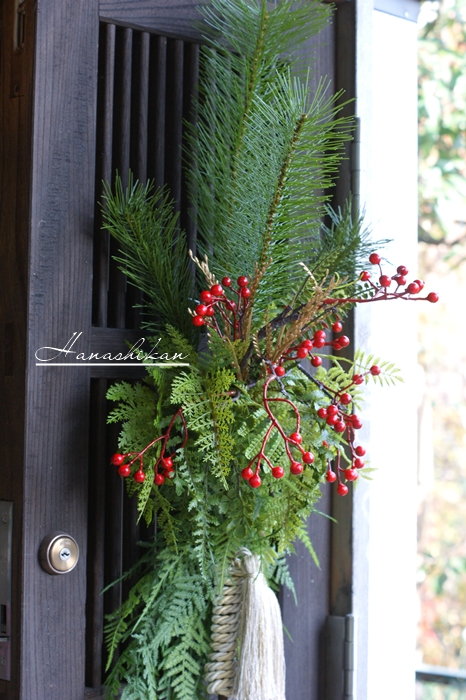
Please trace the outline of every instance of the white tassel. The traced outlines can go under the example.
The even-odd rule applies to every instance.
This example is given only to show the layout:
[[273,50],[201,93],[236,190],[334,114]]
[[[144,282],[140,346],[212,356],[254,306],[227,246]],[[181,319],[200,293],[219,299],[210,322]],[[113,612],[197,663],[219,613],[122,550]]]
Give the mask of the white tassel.
[[242,610],[240,633],[239,663],[234,693],[235,700],[285,700],[285,670],[282,623],[279,604],[275,594],[269,587],[264,576],[260,571],[260,560],[255,554],[243,557],[243,565],[246,575],[243,585]]
[[230,568],[231,578],[225,584],[219,604],[214,608],[212,626],[212,649],[206,669],[207,692],[226,696],[233,700],[285,700],[285,671],[282,622],[278,600],[260,571],[260,559],[245,548],[239,551]]

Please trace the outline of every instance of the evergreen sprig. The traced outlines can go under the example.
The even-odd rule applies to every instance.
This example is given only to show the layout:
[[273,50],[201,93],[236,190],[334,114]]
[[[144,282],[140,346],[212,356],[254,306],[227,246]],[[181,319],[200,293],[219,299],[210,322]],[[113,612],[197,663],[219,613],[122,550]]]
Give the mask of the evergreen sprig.
[[[343,153],[343,144],[350,136],[352,120],[338,116],[341,106],[336,106],[341,94],[330,96],[328,82],[323,78],[312,97],[307,83],[293,75],[295,57],[288,52],[284,61],[281,55],[285,46],[297,47],[305,35],[303,20],[306,15],[309,23],[305,33],[318,31],[328,14],[328,8],[313,2],[282,2],[269,12],[265,3],[221,0],[205,11],[207,20],[225,39],[203,49],[203,76],[198,125],[191,135],[191,150],[197,153],[197,166],[191,173],[192,191],[197,201],[200,250],[211,254],[211,268],[220,278],[225,274],[254,276],[256,264],[262,269],[270,259],[272,263],[265,273],[267,280],[267,299],[258,297],[255,314],[260,316],[264,309],[300,282],[297,267],[300,260],[309,261],[315,251],[323,208]],[[247,44],[249,48],[246,53],[239,49]]]
[[105,182],[103,200],[103,225],[121,245],[121,255],[115,258],[130,282],[145,294],[143,307],[147,325],[153,330],[162,330],[169,323],[189,338],[193,337],[193,329],[186,311],[188,299],[192,290],[192,274],[187,253],[186,237],[178,230],[178,213],[174,212],[173,203],[167,190],[154,190],[150,182],[145,185],[134,181],[130,172],[127,186],[124,190],[121,178],[117,174],[113,191]]

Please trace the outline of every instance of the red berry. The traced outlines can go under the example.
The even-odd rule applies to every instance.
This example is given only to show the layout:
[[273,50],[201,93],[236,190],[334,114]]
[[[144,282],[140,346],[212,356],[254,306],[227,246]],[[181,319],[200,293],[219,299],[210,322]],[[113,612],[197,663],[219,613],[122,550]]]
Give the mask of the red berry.
[[340,351],[342,349],[342,345],[337,341],[334,341],[332,344],[333,349],[336,351]]
[[360,385],[364,383],[364,378],[362,375],[356,374],[354,374],[352,379],[352,383],[356,385]]
[[326,421],[327,425],[332,426],[333,426],[337,423],[338,419],[339,418],[335,415],[328,415],[326,419]]
[[212,302],[212,295],[210,291],[206,290],[205,290],[200,293],[200,301],[206,304]]
[[340,496],[344,496],[347,495],[348,491],[348,487],[344,484],[343,483],[339,483],[337,488],[337,492]]
[[342,331],[343,327],[342,323],[339,321],[337,321],[332,324],[332,330],[334,333],[338,333]]
[[345,421],[339,420],[334,424],[334,430],[337,432],[342,433],[345,431],[346,427]]
[[232,279],[227,276],[223,278],[222,277],[222,282],[223,286],[228,287],[230,287],[232,283]]
[[225,305],[226,309],[230,311],[235,311],[237,307],[236,303],[233,301],[228,300]]
[[380,367],[376,365],[372,365],[370,369],[370,373],[374,376],[376,376],[380,375],[381,371]]
[[159,473],[156,473],[154,477],[154,483],[158,486],[162,485],[164,483],[165,479],[163,475]]
[[291,474],[296,475],[296,476],[301,474],[302,473],[304,468],[302,464],[298,462],[294,461],[291,463],[290,470]]
[[406,285],[406,278],[402,276],[398,276],[394,278],[399,286],[403,286]]
[[296,443],[299,444],[302,442],[302,436],[297,432],[293,432],[289,437],[291,441]]
[[297,358],[302,359],[303,359],[308,355],[309,351],[306,347],[299,347],[297,350]]
[[427,299],[429,302],[434,303],[438,302],[439,298],[439,296],[437,293],[433,292],[432,292],[428,294]]
[[283,377],[286,371],[284,367],[281,365],[280,365],[275,368],[275,374],[279,377]]
[[369,262],[370,260],[371,264],[379,264],[381,261],[381,257],[376,253],[372,253],[369,257]]
[[407,288],[407,292],[411,294],[416,294],[420,292],[420,288],[417,283],[413,282],[409,284]]
[[302,347],[307,349],[308,350],[312,349],[313,345],[313,343],[310,339],[306,339],[302,341],[301,346]]
[[126,464],[122,464],[118,469],[118,473],[120,476],[125,478],[129,476],[131,472],[131,470],[130,466]]
[[328,443],[324,440],[323,442],[322,440],[322,446],[327,449],[330,447]]
[[397,271],[399,275],[404,276],[406,276],[409,272],[409,270],[403,265],[401,265],[397,267]]
[[205,315],[209,317],[213,317],[215,315],[215,311],[213,306],[209,306]]
[[198,304],[195,308],[196,314],[200,316],[205,316],[207,313],[209,307],[203,304]]
[[347,336],[343,335],[338,338],[337,339],[337,340],[342,347],[346,347],[350,344],[350,340]]
[[353,466],[356,469],[360,469],[364,467],[364,461],[359,457],[358,457],[354,459]]
[[136,471],[133,477],[136,482],[138,483],[142,483],[144,482],[146,477],[144,472],[140,469]]
[[360,280],[363,281],[369,281],[369,280],[371,276],[369,272],[367,271],[363,271],[360,276]]
[[247,287],[249,281],[247,277],[245,276],[241,276],[237,279],[237,283],[239,287]]
[[302,455],[303,460],[305,464],[311,464],[314,462],[315,458],[313,454],[311,452],[307,451]]
[[241,297],[243,298],[247,298],[251,295],[251,291],[250,289],[246,287],[242,287],[241,290]]
[[243,469],[241,473],[242,478],[249,481],[252,477],[253,476],[253,472],[251,468],[249,467],[247,467]]
[[271,469],[273,477],[278,479],[283,477],[284,475],[284,470],[281,466],[277,466]]
[[317,349],[324,347],[325,343],[326,342],[324,338],[318,337],[320,338],[314,338],[314,347]]
[[413,281],[419,286],[421,292],[425,285],[424,281],[417,279]]
[[215,296],[219,296],[223,295],[223,289],[221,285],[219,284],[214,284],[211,288],[211,293]]
[[205,321],[203,316],[197,315],[192,318],[192,322],[194,326],[199,327],[203,325],[204,325]]
[[320,357],[316,356],[314,356],[311,360],[311,365],[315,367],[317,367],[321,366],[322,362],[322,360]]
[[327,407],[327,415],[332,416],[337,414],[338,412],[338,407],[334,404],[332,404]]
[[317,330],[314,334],[314,339],[318,339],[317,338],[325,340],[326,339],[326,335],[325,331],[321,330]]
[[261,484],[262,483],[259,474],[253,474],[253,476],[249,479],[249,483],[252,488],[258,488]]
[[165,457],[161,459],[161,464],[162,462],[163,467],[168,468],[172,468],[173,466],[173,461],[171,457]]
[[344,474],[345,478],[349,481],[355,481],[358,477],[358,472],[354,469],[350,468],[346,468],[348,469],[344,470]]
[[317,413],[318,417],[323,419],[327,417],[327,409],[322,407],[317,410]]
[[339,401],[342,405],[348,405],[351,403],[352,399],[351,395],[349,393],[345,392],[340,396]]
[[386,288],[390,286],[392,281],[390,277],[387,275],[381,275],[379,279],[379,282],[382,287]]
[[117,466],[121,465],[125,459],[125,455],[120,453],[116,453],[112,456],[110,461],[112,465]]
[[366,451],[364,447],[362,446],[357,446],[355,449],[355,453],[360,457],[364,456],[366,453]]
[[336,474],[332,470],[328,470],[326,474],[326,481],[330,483],[336,482],[335,481],[337,477]]
[[358,429],[362,428],[363,424],[359,417],[357,415],[353,414],[351,417],[351,423],[354,429]]

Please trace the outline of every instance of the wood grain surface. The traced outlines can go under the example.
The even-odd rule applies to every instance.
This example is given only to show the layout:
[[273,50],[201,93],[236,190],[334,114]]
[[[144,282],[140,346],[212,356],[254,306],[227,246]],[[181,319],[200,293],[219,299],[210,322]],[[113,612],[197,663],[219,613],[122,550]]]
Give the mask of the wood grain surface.
[[28,243],[30,231],[30,188],[32,101],[35,21],[33,0],[25,0],[25,36],[22,46],[16,46],[16,28],[15,5],[11,2],[0,3],[0,249],[0,270],[2,282],[0,290],[0,388],[2,399],[0,403],[0,439],[2,447],[2,457],[0,467],[0,499],[13,502],[12,605],[11,623],[12,627],[11,646],[11,681],[0,680],[0,699],[5,700],[18,700],[20,692],[21,588],[23,564],[23,503],[25,432],[25,419],[28,276]]
[[170,37],[195,41],[201,41],[202,31],[200,27],[200,16],[196,7],[205,3],[197,0],[134,0],[100,0],[100,16],[102,20],[146,30]]
[[[55,344],[90,325],[92,282],[92,234],[94,205],[95,119],[98,46],[98,6],[96,0],[39,0],[36,5],[37,18],[34,81],[34,122],[32,135],[31,229],[29,254],[27,410],[24,489],[23,578],[23,607],[21,665],[21,700],[82,700],[84,681],[87,515],[87,469],[89,410],[89,380],[86,370],[35,367],[34,349]],[[37,554],[42,537],[56,530],[71,534],[80,546],[80,562],[71,574],[51,577],[40,569]]]

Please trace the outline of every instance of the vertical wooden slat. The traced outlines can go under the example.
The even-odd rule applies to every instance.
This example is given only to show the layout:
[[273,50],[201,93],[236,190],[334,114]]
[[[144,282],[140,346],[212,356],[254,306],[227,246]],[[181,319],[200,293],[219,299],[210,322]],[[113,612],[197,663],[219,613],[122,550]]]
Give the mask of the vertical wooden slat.
[[109,469],[106,445],[106,430],[107,406],[106,401],[107,379],[92,379],[91,384],[90,441],[88,507],[88,549],[87,572],[86,623],[86,687],[99,688],[102,681],[102,649],[104,600],[101,592],[104,586],[105,534],[105,470]]
[[[140,525],[137,523],[139,515],[137,508],[137,497],[128,498],[125,493],[123,504],[123,545],[122,568],[123,572],[128,571],[139,559],[141,554],[140,549],[137,545],[141,538]],[[137,580],[133,579],[127,579],[123,582],[122,589],[122,593],[123,599],[126,599],[131,588]]]
[[[117,30],[115,69],[115,105],[113,143],[115,167],[119,174],[124,188],[127,186],[130,161],[131,129],[131,90],[133,30],[127,27]],[[114,262],[110,259],[108,307],[107,325],[111,327],[124,328],[126,318],[126,279]],[[110,242],[110,258],[118,254],[119,247],[113,238]]]
[[156,188],[162,187],[165,181],[164,163],[165,159],[165,111],[166,89],[167,47],[167,40],[165,36],[151,38],[150,71],[149,116],[151,126],[149,132],[149,149],[148,176],[153,179]]
[[180,40],[169,40],[167,47],[167,89],[165,146],[166,150],[165,161],[165,179],[175,203],[175,209],[179,211],[181,206],[182,143],[183,93],[183,65],[184,43]]
[[[105,508],[106,512],[105,533],[105,548],[104,573],[105,585],[109,585],[120,578],[123,571],[123,498],[124,492],[122,480],[114,469],[106,468],[105,473]],[[108,614],[115,611],[122,603],[122,587],[121,582],[115,584],[106,592],[104,600],[104,613]],[[109,453],[116,451],[118,440],[119,427],[113,424],[108,427],[107,434],[107,443],[110,447]],[[110,380],[109,384],[113,384],[116,380]]]
[[114,133],[114,149],[115,163],[125,186],[127,182],[127,177],[130,164],[131,116],[132,57],[133,30],[127,27],[118,30],[115,79],[115,111],[116,123]]
[[[133,61],[131,119],[131,150],[130,157],[131,169],[136,179],[141,183],[145,184],[147,179],[148,142],[148,113],[149,91],[150,45],[150,34],[146,32],[133,32]],[[140,328],[142,320],[140,306],[142,302],[143,295],[137,288],[129,284],[126,290],[126,328]]]
[[147,178],[147,160],[148,138],[148,110],[149,88],[149,71],[150,49],[150,35],[146,32],[142,32],[140,38],[140,50],[138,72],[139,87],[137,99],[138,114],[137,135],[137,139],[136,176],[140,182],[145,182]]
[[100,31],[99,62],[98,120],[97,145],[96,202],[94,244],[93,309],[93,324],[99,326],[105,326],[107,321],[108,288],[109,284],[109,266],[110,250],[109,233],[101,229],[101,220],[100,199],[102,188],[102,181],[110,182],[112,170],[113,113],[114,91],[115,52],[115,25],[109,24],[103,24]]
[[104,83],[104,104],[103,123],[102,146],[102,159],[101,174],[103,180],[110,180],[112,172],[112,152],[113,130],[114,77],[115,69],[115,44],[116,28],[114,24],[102,25],[105,32]]
[[[197,87],[199,76],[199,44],[187,43],[185,47],[183,101],[183,120],[195,126],[197,120]],[[192,250],[195,255],[196,251],[196,234],[195,207],[190,201],[190,195],[186,173],[186,168],[182,169],[181,209],[180,222],[182,228],[186,231],[187,237],[188,248]],[[194,166],[196,157],[196,153],[192,153],[192,149],[186,149],[190,154],[190,160],[185,163],[187,168]],[[186,142],[184,137],[184,147]],[[191,194],[195,197],[194,193]]]
[[[332,552],[330,598],[330,614],[337,616],[344,616],[352,613],[353,607],[353,505],[354,491],[350,489],[347,498],[338,498],[333,489],[332,515],[337,522],[332,525]],[[339,99],[344,105],[340,114],[344,116],[351,116],[355,113],[353,100],[356,95],[356,35],[357,12],[354,3],[343,3],[338,5],[335,15],[335,90],[343,90],[346,96]],[[334,206],[343,206],[351,190],[352,176],[351,142],[345,142],[345,158],[341,161],[334,194]],[[344,332],[350,337],[354,337],[354,316],[352,310],[345,322]],[[351,345],[347,354],[352,356]]]

